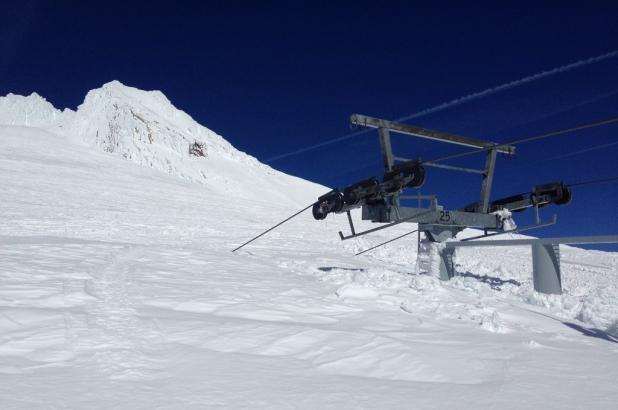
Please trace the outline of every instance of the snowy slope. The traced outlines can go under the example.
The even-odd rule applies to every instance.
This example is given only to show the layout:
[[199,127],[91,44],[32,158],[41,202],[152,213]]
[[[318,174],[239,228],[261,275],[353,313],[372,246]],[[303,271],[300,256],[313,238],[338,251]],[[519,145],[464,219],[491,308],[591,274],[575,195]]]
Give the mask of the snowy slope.
[[[565,296],[544,298],[532,290],[529,249],[464,249],[457,252],[458,278],[446,284],[431,276],[414,274],[415,238],[402,240],[357,258],[353,253],[415,227],[401,226],[353,241],[340,242],[335,231],[345,228],[345,217],[316,222],[307,213],[234,255],[229,250],[310,201],[325,188],[274,172],[237,152],[222,140],[203,131],[185,132],[180,124],[189,118],[165,109],[165,97],[145,98],[137,89],[118,96],[107,86],[92,92],[75,113],[34,108],[27,113],[15,105],[49,107],[38,97],[18,98],[1,112],[0,139],[0,215],[0,408],[381,408],[614,408],[618,398],[617,254],[562,247]],[[212,155],[181,163],[183,145],[199,134]],[[174,139],[162,124],[151,147],[146,126],[133,133],[132,108],[149,123],[172,124]],[[200,168],[221,178],[257,174],[256,179],[238,181],[224,189],[192,172]],[[111,153],[92,136],[115,123],[119,144]],[[175,171],[140,161],[151,156],[174,159]],[[263,200],[279,192],[290,192],[287,202]],[[102,103],[98,111],[85,109],[116,98],[120,110]]]

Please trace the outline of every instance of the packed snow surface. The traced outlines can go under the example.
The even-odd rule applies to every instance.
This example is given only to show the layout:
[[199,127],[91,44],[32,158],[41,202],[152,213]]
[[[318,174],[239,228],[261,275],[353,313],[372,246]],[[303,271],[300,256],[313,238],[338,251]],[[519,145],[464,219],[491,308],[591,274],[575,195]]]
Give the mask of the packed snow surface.
[[[564,295],[549,297],[533,292],[529,248],[469,248],[457,250],[457,278],[443,283],[430,274],[415,273],[416,238],[411,236],[355,258],[354,253],[415,228],[411,223],[342,243],[335,232],[345,229],[345,217],[331,216],[317,223],[308,212],[238,252],[231,249],[314,200],[328,188],[279,173],[234,149],[230,144],[177,109],[159,92],[144,92],[113,82],[90,92],[77,111],[58,110],[38,95],[0,97],[0,212],[4,219],[0,227],[0,408],[128,408],[353,408],[472,408],[615,409],[618,398],[618,254],[561,246]],[[204,157],[190,154],[191,143],[201,145]]]

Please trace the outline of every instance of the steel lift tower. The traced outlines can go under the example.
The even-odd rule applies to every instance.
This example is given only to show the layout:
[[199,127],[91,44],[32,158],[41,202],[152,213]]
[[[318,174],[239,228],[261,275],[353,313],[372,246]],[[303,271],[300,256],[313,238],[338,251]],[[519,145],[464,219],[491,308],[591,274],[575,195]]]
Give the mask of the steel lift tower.
[[[374,176],[340,189],[336,188],[319,197],[317,201],[235,248],[234,252],[259,238],[310,208],[315,219],[323,220],[331,213],[346,213],[351,233],[347,235],[340,231],[340,240],[347,240],[407,222],[418,223],[418,229],[384,243],[388,243],[414,232],[423,233],[429,243],[447,242],[439,249],[440,263],[439,278],[448,281],[456,274],[453,261],[454,252],[457,247],[472,246],[531,246],[532,252],[534,289],[540,292],[551,294],[561,294],[561,281],[559,244],[618,243],[618,235],[606,236],[572,237],[538,239],[478,240],[506,233],[520,232],[555,224],[557,220],[556,214],[549,221],[541,221],[539,209],[552,204],[565,205],[571,201],[571,191],[568,185],[559,182],[537,185],[529,192],[491,201],[491,192],[498,153],[509,157],[515,154],[515,144],[532,141],[607,124],[618,122],[618,117],[608,119],[518,140],[508,144],[500,144],[353,113],[350,119],[352,125],[377,129],[383,166],[383,175],[381,179]],[[400,194],[407,188],[421,188],[426,178],[426,166],[454,171],[478,174],[481,178],[479,201],[457,209],[444,209],[434,195],[423,195],[405,196]],[[391,144],[390,133],[395,133],[468,147],[473,150],[430,161],[425,161],[394,155]],[[443,164],[443,160],[456,158],[481,152],[485,153],[484,167],[479,169]],[[350,210],[361,207],[361,219],[383,224],[377,227],[360,232],[356,231]],[[535,224],[516,228],[512,220],[512,213],[523,212],[529,208],[534,208]],[[464,228],[476,228],[481,230],[482,234],[453,241]],[[401,206],[400,199],[417,199],[418,207]],[[423,200],[429,200],[429,206],[422,207]]]
[[[556,238],[549,240],[534,239],[515,241],[478,241],[474,240],[511,232],[519,232],[556,224],[556,214],[548,221],[540,221],[539,209],[550,204],[563,205],[571,201],[571,190],[562,182],[536,185],[530,193],[516,195],[492,201],[490,199],[496,163],[497,154],[512,156],[516,152],[515,146],[495,143],[353,113],[350,120],[352,125],[377,129],[384,172],[382,180],[374,177],[353,184],[343,189],[335,189],[318,198],[312,208],[314,219],[322,220],[330,213],[347,213],[351,234],[338,233],[343,241],[406,222],[418,223],[418,233],[423,232],[429,242],[443,242],[454,238],[465,228],[477,228],[483,231],[481,235],[456,241],[449,241],[440,251],[440,279],[449,281],[455,274],[453,256],[456,246],[532,245],[534,285],[537,291],[548,293],[561,293],[560,260],[558,243],[585,243],[618,242],[617,236]],[[439,204],[436,196],[404,196],[400,193],[407,188],[420,188],[426,180],[425,167],[434,167],[460,172],[474,173],[482,176],[479,201],[459,209],[446,209]],[[478,169],[442,164],[437,161],[420,161],[393,154],[390,137],[390,133],[395,133],[463,146],[486,152],[484,168]],[[513,229],[510,222],[512,212],[521,212],[532,207],[535,212],[535,224]],[[356,232],[350,210],[362,207],[362,219],[385,224],[362,232]],[[401,206],[400,199],[418,199],[419,207]],[[421,207],[421,200],[429,200],[429,206]]]

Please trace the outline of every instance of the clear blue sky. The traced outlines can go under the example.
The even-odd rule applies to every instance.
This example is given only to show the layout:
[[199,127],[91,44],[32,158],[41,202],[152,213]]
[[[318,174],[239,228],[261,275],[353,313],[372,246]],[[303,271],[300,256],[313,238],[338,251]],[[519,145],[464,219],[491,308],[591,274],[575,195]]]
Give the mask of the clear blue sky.
[[[350,133],[348,119],[354,111],[392,120],[456,98],[563,65],[618,50],[618,2],[573,2],[578,6],[555,2],[480,3],[474,2],[367,2],[116,2],[10,1],[2,2],[0,17],[0,94],[39,92],[56,106],[76,108],[87,91],[113,79],[138,88],[162,90],[174,104],[225,137],[238,148],[263,160]],[[618,57],[552,76],[414,120],[414,124],[496,141],[505,141],[618,114]],[[494,198],[529,190],[534,184],[562,180],[570,182],[618,175],[618,145],[588,153],[552,159],[594,145],[618,141],[618,125],[519,147],[517,159],[499,159]],[[381,172],[376,132],[270,163],[274,168],[331,186],[341,186]],[[618,233],[618,184],[577,189],[571,205],[544,210],[548,218],[554,210],[559,216],[559,225],[536,234],[549,235]],[[478,198],[479,176],[430,169],[424,193],[437,193],[445,206],[455,209]],[[430,158],[462,149],[400,136],[394,138],[395,149],[403,156]],[[480,166],[481,156],[454,162]]]

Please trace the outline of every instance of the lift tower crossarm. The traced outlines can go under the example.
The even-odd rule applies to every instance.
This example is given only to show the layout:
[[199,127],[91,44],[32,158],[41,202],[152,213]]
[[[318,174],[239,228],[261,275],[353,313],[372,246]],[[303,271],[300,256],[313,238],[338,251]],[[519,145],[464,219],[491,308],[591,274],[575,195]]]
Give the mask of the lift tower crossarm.
[[387,129],[394,132],[434,140],[451,143],[464,146],[481,149],[485,149],[495,147],[496,152],[511,155],[515,154],[515,147],[508,145],[500,145],[496,143],[462,136],[401,123],[384,120],[359,114],[352,114],[350,120],[352,124],[367,127],[381,129]]

